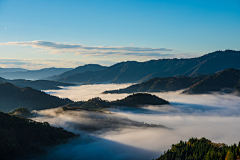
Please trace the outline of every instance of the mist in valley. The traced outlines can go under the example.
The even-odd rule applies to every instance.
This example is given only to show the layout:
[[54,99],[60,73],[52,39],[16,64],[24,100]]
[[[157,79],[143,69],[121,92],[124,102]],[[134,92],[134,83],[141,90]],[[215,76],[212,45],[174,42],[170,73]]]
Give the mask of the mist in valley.
[[[192,137],[204,137],[217,143],[219,142],[229,144],[238,143],[240,139],[239,133],[240,129],[239,123],[240,121],[240,97],[232,94],[219,94],[219,93],[195,95],[185,95],[178,92],[156,93],[150,93],[169,101],[171,105],[165,105],[157,106],[147,105],[140,108],[122,107],[110,108],[111,114],[107,114],[83,111],[68,111],[61,113],[56,112],[58,108],[46,110],[38,111],[39,116],[32,119],[39,121],[46,121],[55,126],[62,127],[67,130],[81,134],[80,138],[72,140],[69,143],[57,146],[49,150],[49,154],[44,155],[38,158],[41,159],[116,159],[120,160],[125,159],[154,159],[158,157],[173,144],[177,143],[181,140],[187,140]],[[71,87],[66,87],[61,90],[50,90],[45,92],[64,98],[69,98],[74,101],[87,100],[94,97],[100,97],[105,100],[111,100],[122,99],[129,94],[101,94],[104,90],[116,89],[129,86],[131,84],[101,84],[99,85],[87,85]]]

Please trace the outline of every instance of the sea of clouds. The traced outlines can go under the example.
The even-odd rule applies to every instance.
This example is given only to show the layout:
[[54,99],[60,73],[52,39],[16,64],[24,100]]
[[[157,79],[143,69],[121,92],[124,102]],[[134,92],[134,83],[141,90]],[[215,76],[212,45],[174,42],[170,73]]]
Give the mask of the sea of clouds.
[[[33,119],[39,121],[46,121],[55,126],[60,126],[67,130],[81,134],[80,138],[72,140],[69,143],[60,145],[50,149],[48,154],[39,157],[39,159],[59,159],[63,160],[72,159],[76,160],[81,159],[114,159],[118,160],[141,159],[154,159],[158,157],[174,143],[178,143],[181,140],[187,140],[192,137],[204,137],[218,143],[234,144],[240,142],[240,97],[232,94],[219,94],[219,93],[195,95],[185,95],[178,92],[156,93],[151,93],[169,101],[171,105],[156,106],[148,105],[141,108],[132,108],[126,107],[112,108],[111,111],[114,114],[105,115],[101,113],[78,111],[71,111],[58,114],[54,111],[58,109],[50,109],[37,112],[40,116]],[[74,101],[87,100],[94,97],[100,97],[106,100],[114,100],[123,98],[130,94],[101,94],[103,91],[127,87],[132,84],[100,84],[98,85],[87,85],[70,87],[66,87],[61,90],[50,90],[45,92],[64,98],[69,98]],[[158,128],[152,126],[161,124]],[[90,125],[90,131],[88,128]]]

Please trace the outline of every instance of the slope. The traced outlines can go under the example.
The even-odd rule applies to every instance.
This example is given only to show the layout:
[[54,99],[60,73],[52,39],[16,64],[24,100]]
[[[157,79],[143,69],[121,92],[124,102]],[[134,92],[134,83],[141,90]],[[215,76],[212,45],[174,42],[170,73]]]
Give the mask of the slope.
[[240,55],[240,51],[226,50],[224,51],[218,51],[211,53],[205,55],[197,58],[183,59],[166,59],[152,60],[144,62],[140,62],[132,61],[118,63],[100,71],[78,73],[74,75],[70,75],[67,77],[60,79],[59,81],[79,83],[87,83],[91,84],[96,83],[134,83],[140,81],[144,81],[148,80],[157,76],[160,77],[187,76],[206,75],[213,74],[219,71],[229,68],[240,68],[240,62],[239,64]]
[[96,64],[85,64],[87,65],[77,67],[71,70],[65,72],[61,74],[49,77],[46,79],[53,80],[59,80],[68,76],[74,75],[78,73],[82,73],[88,71],[99,71],[107,68],[107,67]]
[[8,83],[4,83],[0,84],[0,111],[7,112],[19,107],[23,107],[28,109],[31,110],[36,110],[52,108],[64,105],[72,102],[71,100],[67,99],[63,99],[53,96],[49,95],[45,93],[28,87],[26,88],[21,88],[17,87],[12,84]]
[[239,91],[240,81],[240,70],[230,68],[216,74],[208,76],[202,80],[195,84],[191,86],[186,90],[182,93],[194,94],[198,94],[211,92],[216,91],[220,91],[225,88],[236,89]]

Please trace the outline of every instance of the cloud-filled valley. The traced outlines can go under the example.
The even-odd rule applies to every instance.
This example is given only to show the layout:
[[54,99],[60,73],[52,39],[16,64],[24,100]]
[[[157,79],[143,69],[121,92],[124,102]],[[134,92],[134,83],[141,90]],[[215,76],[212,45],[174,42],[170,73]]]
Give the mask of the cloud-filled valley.
[[[148,105],[141,108],[118,107],[110,109],[113,114],[111,116],[99,115],[100,113],[88,113],[76,111],[67,112],[63,114],[55,114],[54,110],[50,110],[40,111],[40,116],[33,119],[40,121],[48,121],[51,125],[64,127],[66,129],[81,134],[81,139],[70,141],[70,143],[55,147],[47,154],[40,158],[50,159],[57,156],[60,159],[78,159],[79,156],[83,159],[95,159],[99,157],[103,159],[130,159],[151,159],[159,157],[165,151],[170,148],[171,144],[177,143],[181,140],[187,140],[192,137],[205,137],[215,142],[222,142],[228,144],[238,143],[240,138],[239,133],[240,129],[239,125],[240,119],[240,97],[234,95],[217,93],[201,95],[184,95],[177,92],[168,92],[166,93],[151,93],[169,101],[172,105],[154,106]],[[101,84],[99,85],[86,85],[74,87],[68,87],[61,90],[49,91],[49,93],[77,101],[82,100],[87,100],[94,97],[100,97],[103,99],[110,100],[121,99],[128,94],[101,94],[103,90],[121,88],[131,84],[116,85],[118,84]],[[168,129],[159,127],[137,126],[134,124],[160,124],[170,128]],[[97,130],[84,130],[81,126],[89,125]],[[126,119],[120,124],[115,123],[121,119]],[[77,127],[79,124],[81,127]]]

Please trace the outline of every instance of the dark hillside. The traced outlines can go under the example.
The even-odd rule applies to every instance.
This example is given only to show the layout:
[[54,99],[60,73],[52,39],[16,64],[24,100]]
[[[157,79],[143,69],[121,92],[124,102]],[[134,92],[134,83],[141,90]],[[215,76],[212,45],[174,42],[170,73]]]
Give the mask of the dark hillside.
[[226,70],[225,70],[216,74],[208,76],[202,80],[197,83],[193,85],[189,88],[182,93],[194,94],[197,94],[206,93],[214,91],[220,91],[225,88],[236,89],[238,89],[240,92],[239,88],[240,82],[240,70],[239,70],[231,68]]
[[133,85],[123,89],[106,91],[102,93],[124,93],[143,92],[159,92],[174,91],[187,88],[203,79],[204,77],[205,76],[201,76],[199,77],[194,78],[188,77],[174,77],[158,78],[154,78],[142,83]]
[[0,112],[0,149],[0,159],[4,160],[23,159],[27,159],[26,157],[36,154],[41,154],[47,151],[42,147],[51,147],[65,141],[70,138],[77,136],[79,136],[67,131],[62,128],[58,128],[50,126],[47,122],[42,123],[38,122],[28,119],[15,116]]
[[4,84],[0,84],[0,111],[7,112],[8,112],[15,109],[16,108],[21,107],[26,108],[30,110],[36,110],[52,108],[64,105],[72,102],[71,100],[67,99],[63,99],[53,96],[49,95],[44,92],[36,90],[33,89],[28,87],[26,88],[20,88],[13,85],[9,83],[2,83]]

